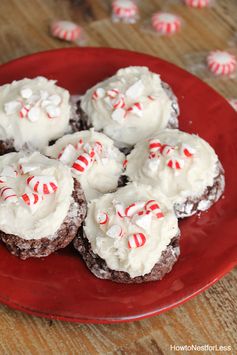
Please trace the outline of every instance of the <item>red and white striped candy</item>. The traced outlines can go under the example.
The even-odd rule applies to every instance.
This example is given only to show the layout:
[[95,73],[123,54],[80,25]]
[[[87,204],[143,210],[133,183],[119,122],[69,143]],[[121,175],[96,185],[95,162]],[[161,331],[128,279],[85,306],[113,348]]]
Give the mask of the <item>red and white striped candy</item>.
[[177,158],[172,158],[167,161],[167,166],[171,168],[176,169],[178,170],[183,168],[184,164],[184,160]]
[[163,156],[171,155],[174,150],[174,147],[170,146],[171,145],[164,144],[163,146],[162,144],[161,153]]
[[94,149],[96,153],[100,155],[101,154],[103,150],[103,146],[101,142],[97,141],[96,141],[93,146],[93,150]]
[[17,196],[14,190],[11,188],[5,185],[1,187],[0,188],[0,197],[3,201],[7,201],[12,203],[16,203],[18,200]]
[[80,150],[82,148],[83,144],[84,144],[82,139],[80,139],[74,146],[76,150]]
[[237,111],[237,99],[231,98],[232,99],[227,99],[227,100],[231,106],[232,106],[235,111]]
[[73,172],[77,173],[78,174],[82,174],[84,173],[90,168],[93,161],[91,157],[88,153],[81,153],[83,154],[79,155],[75,162],[73,163],[72,168]]
[[146,242],[146,238],[144,234],[142,233],[134,233],[136,234],[129,235],[128,238],[128,248],[130,249],[134,249],[140,247],[142,247]]
[[155,30],[156,31],[164,35],[170,35],[175,33],[179,31],[181,27],[181,21],[179,17],[173,14],[164,12],[156,12],[152,17],[152,25]]
[[126,169],[128,162],[128,160],[126,158],[123,162],[123,169]]
[[182,144],[181,147],[181,152],[183,156],[184,154],[184,156],[189,158],[193,156],[195,152],[195,149],[194,149],[187,144]]
[[142,210],[133,216],[132,221],[134,223],[138,226],[144,229],[145,230],[149,229],[150,227],[152,216],[151,211]]
[[145,210],[148,211],[149,211],[155,214],[158,219],[164,217],[164,215],[160,208],[159,203],[158,205],[157,201],[153,200],[149,200],[145,205]]
[[144,116],[143,115],[143,105],[141,103],[137,102],[138,103],[134,103],[131,107],[128,108],[126,112],[128,113],[132,113],[140,117]]
[[3,184],[7,182],[7,181],[6,177],[4,177],[0,176],[0,184]]
[[114,238],[122,237],[123,235],[123,230],[121,226],[119,225],[112,225],[107,231],[106,233],[109,237]]
[[138,202],[140,201],[136,202],[128,206],[125,210],[125,216],[127,217],[131,217],[140,210],[143,209],[143,208],[145,204],[144,202]]
[[105,90],[102,88],[98,88],[93,92],[92,97],[93,100],[98,100],[104,97],[105,93]]
[[19,113],[20,118],[26,118],[28,115],[28,113],[30,109],[30,105],[23,105],[20,110]]
[[78,25],[72,22],[68,21],[56,21],[52,23],[51,28],[51,33],[53,36],[63,40],[70,41],[74,41],[80,39],[82,35],[82,28]]
[[157,139],[151,139],[149,142],[149,151],[152,153],[156,153],[154,152],[160,151],[160,150],[162,146],[159,140]]
[[222,51],[216,50],[218,51],[213,51],[208,55],[207,60],[208,67],[211,72],[216,75],[229,75],[235,72],[237,68],[237,60],[235,56],[230,53],[226,51]]
[[188,6],[198,8],[203,8],[209,6],[211,2],[210,0],[185,0],[185,4]]
[[50,194],[54,193],[57,189],[58,187],[56,179],[52,176],[31,176],[27,178],[27,185],[35,192],[41,194]]
[[123,94],[120,94],[114,99],[112,104],[114,109],[123,108],[125,107],[125,98]]
[[70,144],[67,145],[67,146],[62,149],[58,156],[58,159],[62,162],[66,164],[70,163],[77,152],[74,146]]
[[24,202],[27,205],[31,207],[38,204],[42,201],[42,197],[36,193],[27,193],[23,194],[20,198],[20,201]]
[[117,97],[116,96],[120,94],[120,91],[117,89],[110,89],[112,90],[108,90],[106,93],[108,97],[109,95],[109,98],[113,99]]
[[117,215],[121,218],[122,218],[126,217],[125,210],[125,209],[122,203],[118,202],[117,201],[114,205],[116,212]]
[[122,18],[128,18],[136,16],[138,13],[138,8],[134,1],[130,0],[114,0],[112,4],[112,8],[113,12],[117,17]]
[[101,211],[97,214],[96,219],[96,221],[101,225],[103,225],[107,223],[108,223],[109,219],[109,217],[107,213],[102,211]]

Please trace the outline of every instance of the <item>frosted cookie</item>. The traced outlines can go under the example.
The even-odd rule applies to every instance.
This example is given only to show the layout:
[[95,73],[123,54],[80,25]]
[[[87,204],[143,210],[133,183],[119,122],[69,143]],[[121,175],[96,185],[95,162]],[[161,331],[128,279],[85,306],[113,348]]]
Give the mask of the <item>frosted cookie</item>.
[[56,85],[56,81],[47,79],[43,77],[38,77],[34,79],[26,79],[14,81],[10,84],[6,84],[0,87],[0,155],[9,151],[18,151],[24,148],[32,150],[41,150],[48,145],[49,141],[54,140],[62,136],[65,132],[69,132],[71,128],[69,122],[71,111],[71,106],[69,102],[69,92],[66,90]]
[[184,217],[189,216],[197,212],[206,210],[215,202],[219,199],[223,192],[224,188],[224,173],[223,168],[213,148],[205,141],[196,135],[182,132],[183,131],[166,129],[158,133],[150,139],[139,142],[131,153],[127,158],[127,164],[125,173],[128,177],[130,181],[136,181],[141,183],[150,185],[165,194],[175,206],[175,209],[178,217]]
[[85,220],[84,231],[84,235],[78,235],[74,241],[74,245],[81,255],[91,272],[96,276],[103,279],[109,279],[116,282],[129,283],[136,283],[159,280],[167,273],[171,270],[179,255],[179,230],[177,220],[172,206],[167,199],[161,194],[154,199],[153,190],[148,186],[132,183],[125,187],[121,188],[114,193],[107,194],[98,199],[94,200],[90,203],[87,216]]
[[72,178],[70,170],[58,161],[46,157],[37,152],[30,155],[25,155],[22,153],[12,153],[6,154],[0,157],[0,239],[4,242],[11,253],[23,259],[31,257],[44,257],[59,249],[67,246],[76,235],[79,227],[84,219],[86,212],[86,205],[84,195],[79,183]]
[[131,147],[140,140],[150,136],[154,130],[162,129],[167,127],[178,128],[178,121],[177,117],[179,113],[177,99],[168,85],[162,82],[159,75],[153,73],[146,67],[128,67],[117,71],[115,75],[99,83],[87,91],[81,101],[81,109],[88,115],[88,124],[92,126],[98,131],[102,131],[112,139],[119,148]]
[[53,145],[46,148],[45,153],[46,155],[59,160],[70,167],[73,175],[80,183],[88,201],[108,192],[114,191],[118,186],[119,179],[123,171],[124,154],[119,151],[114,145],[112,140],[106,136],[91,129],[92,130],[83,131],[62,137]]

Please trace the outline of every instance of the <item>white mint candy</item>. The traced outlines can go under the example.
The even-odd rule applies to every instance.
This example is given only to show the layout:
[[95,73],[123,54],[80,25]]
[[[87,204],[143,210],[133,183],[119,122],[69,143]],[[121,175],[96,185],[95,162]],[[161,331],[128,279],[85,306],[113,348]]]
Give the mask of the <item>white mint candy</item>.
[[68,144],[65,148],[60,157],[59,160],[65,164],[68,164],[76,159],[77,152],[75,148],[70,144]]
[[126,92],[126,96],[128,96],[130,98],[135,100],[136,99],[140,97],[143,91],[144,87],[144,86],[141,80],[138,80],[137,82],[128,88]]
[[106,234],[110,237],[113,238],[121,237],[123,233],[122,227],[118,225],[113,225],[107,230]]
[[31,122],[35,122],[39,120],[40,116],[40,109],[37,107],[33,107],[29,110],[28,114],[28,118]]
[[132,221],[134,223],[138,226],[145,230],[145,231],[149,230],[151,223],[152,218],[152,214],[150,213],[148,214],[138,215],[138,214],[133,216]]
[[48,99],[53,105],[58,106],[61,102],[61,98],[60,96],[55,94],[56,95],[52,95],[48,97]]
[[20,92],[20,93],[22,97],[22,98],[27,99],[31,97],[33,93],[31,89],[29,88],[23,88]]
[[126,112],[124,109],[120,108],[119,108],[115,110],[114,110],[112,114],[112,119],[120,124],[122,124],[124,120]]
[[20,102],[16,101],[11,101],[4,104],[4,110],[7,115],[13,114],[19,111],[21,107],[21,106]]
[[61,112],[60,108],[53,105],[49,105],[46,107],[46,111],[50,119],[51,118],[55,118],[60,116]]

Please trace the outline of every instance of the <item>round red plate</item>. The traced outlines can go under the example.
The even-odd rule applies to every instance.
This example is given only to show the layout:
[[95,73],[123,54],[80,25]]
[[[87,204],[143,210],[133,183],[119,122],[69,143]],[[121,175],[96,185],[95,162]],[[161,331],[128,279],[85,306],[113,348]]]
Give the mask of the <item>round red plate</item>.
[[40,53],[15,60],[0,67],[0,85],[14,80],[41,75],[58,80],[58,84],[68,89],[73,94],[81,93],[97,82],[113,74],[118,68],[133,65],[146,65],[153,71],[161,74],[162,79],[171,85],[179,99],[181,111],[180,128],[188,132],[197,133],[214,147],[224,166],[226,173],[226,188],[224,197],[206,213],[186,219],[180,223],[181,231],[181,256],[172,271],[161,281],[138,285],[124,285],[97,279],[87,269],[71,246],[44,259],[31,259],[23,262],[10,254],[3,245],[0,245],[0,302],[19,310],[32,314],[49,318],[78,322],[109,323],[135,320],[154,315],[181,304],[204,290],[233,268],[237,261],[237,241],[236,237],[237,221],[237,185],[236,181],[237,155],[237,114],[221,96],[198,79],[177,67],[160,59],[146,55],[120,50],[97,48],[71,48]]

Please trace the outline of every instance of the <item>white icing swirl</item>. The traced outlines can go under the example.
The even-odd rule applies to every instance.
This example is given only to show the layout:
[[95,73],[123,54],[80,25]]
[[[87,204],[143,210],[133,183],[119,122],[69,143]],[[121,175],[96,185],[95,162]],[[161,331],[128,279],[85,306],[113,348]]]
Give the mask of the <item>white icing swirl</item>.
[[[129,146],[133,145],[141,139],[148,137],[155,130],[162,129],[166,127],[171,116],[172,110],[172,103],[161,85],[160,76],[149,71],[148,67],[129,67],[120,70],[113,76],[89,89],[83,97],[81,103],[82,109],[87,113],[92,124],[96,130],[103,130],[105,134],[114,140],[119,147]],[[120,94],[111,99],[109,91],[114,89],[119,91]],[[136,109],[135,103],[141,104],[141,109]],[[118,110],[112,106],[118,106]]]
[[26,146],[31,149],[41,149],[47,145],[50,140],[57,139],[69,130],[70,107],[69,102],[69,92],[66,90],[55,85],[56,81],[47,79],[43,77],[38,77],[34,79],[25,79],[17,81],[13,81],[11,84],[7,84],[0,87],[0,140],[4,140],[13,139],[15,149],[19,150]]
[[118,184],[118,180],[123,171],[123,162],[125,157],[114,145],[112,140],[103,134],[96,132],[92,129],[91,130],[78,132],[70,135],[67,135],[59,139],[54,145],[50,146],[45,149],[45,154],[54,158],[58,158],[60,153],[65,147],[69,147],[70,151],[67,158],[63,162],[71,167],[75,160],[83,152],[82,148],[78,149],[74,149],[78,142],[82,140],[84,144],[90,144],[92,147],[95,142],[100,142],[102,145],[102,150],[101,154],[97,154],[96,158],[90,168],[80,175],[77,174],[72,171],[73,175],[80,183],[85,193],[87,200],[90,200],[98,197],[105,193],[110,192],[116,189]]
[[[218,158],[213,149],[206,141],[196,135],[182,132],[178,130],[166,129],[152,136],[163,144],[167,144],[172,146],[176,149],[170,155],[160,154],[158,160],[149,159],[149,140],[142,141],[138,143],[128,157],[128,161],[125,174],[129,177],[130,180],[150,185],[166,195],[174,203],[184,203],[188,197],[200,197],[204,192],[207,186],[212,186],[215,178],[218,172],[217,166]],[[184,144],[189,146],[194,151],[192,157],[185,157],[182,153],[181,149]],[[174,161],[178,161],[181,165],[180,169],[171,168],[167,164],[170,158]]]
[[[54,233],[58,230],[68,213],[69,208],[72,201],[73,181],[70,171],[66,166],[57,161],[46,157],[37,152],[27,155],[21,152],[7,154],[0,157],[0,176],[4,175],[10,175],[8,171],[14,170],[18,171],[17,177],[6,176],[6,185],[12,189],[18,197],[18,201],[14,202],[6,201],[0,198],[0,230],[8,234],[16,235],[26,240],[35,239],[41,239],[43,236],[48,238],[53,237]],[[53,180],[57,182],[57,188],[56,192],[44,196],[39,205],[32,209],[25,204],[20,202],[19,197],[26,193],[32,192],[26,182],[27,178],[32,175],[37,176],[48,176],[53,177]],[[21,164],[30,171],[25,174],[19,174]]]
[[[154,192],[151,187],[132,183],[112,194],[107,194],[98,199],[91,202],[89,208],[84,229],[86,235],[91,244],[93,252],[105,260],[109,268],[114,270],[127,272],[132,278],[144,275],[150,272],[159,259],[162,253],[170,243],[171,239],[179,234],[177,219],[170,204],[162,194],[156,195],[156,199],[164,215],[164,218],[157,218],[154,214],[146,227],[145,223],[145,229],[140,227],[129,218],[120,218],[116,212],[115,206],[118,202],[127,207],[135,202],[146,202],[154,198]],[[143,246],[131,249],[128,246],[128,236],[136,233],[143,233],[147,239]],[[123,236],[114,238],[108,235],[108,231],[113,225],[121,227],[123,231]],[[102,212],[107,212],[109,220],[107,224],[101,225],[97,222],[97,215]]]

